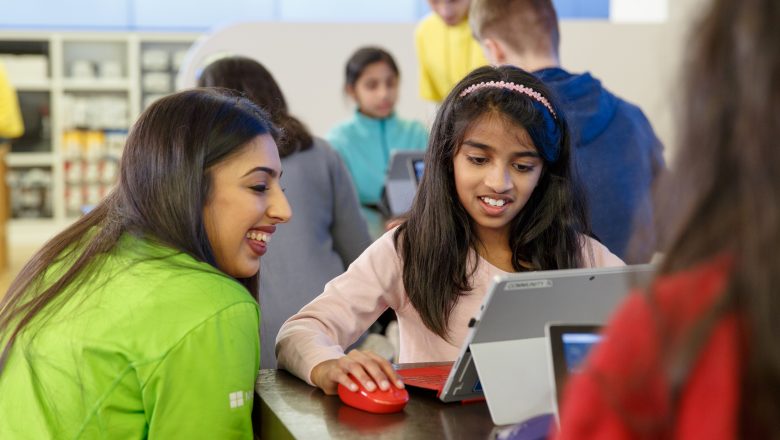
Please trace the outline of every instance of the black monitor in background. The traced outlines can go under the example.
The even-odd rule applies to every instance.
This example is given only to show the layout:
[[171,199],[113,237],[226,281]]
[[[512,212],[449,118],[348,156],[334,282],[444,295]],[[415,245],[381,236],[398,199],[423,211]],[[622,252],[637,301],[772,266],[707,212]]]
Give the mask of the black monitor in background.
[[383,212],[386,216],[395,217],[403,214],[409,210],[412,204],[416,191],[418,179],[413,162],[420,161],[424,158],[425,152],[416,150],[394,150],[390,158],[387,173],[385,179],[385,183],[382,206],[384,207]]
[[553,378],[553,390],[556,400],[556,407],[561,402],[566,383],[569,376],[578,372],[583,367],[583,363],[592,348],[601,341],[602,336],[600,333],[603,326],[596,324],[575,324],[549,323],[546,330],[549,340],[549,345]]
[[421,182],[424,170],[424,160],[420,158],[416,159],[411,159],[411,165],[414,178],[417,185]]

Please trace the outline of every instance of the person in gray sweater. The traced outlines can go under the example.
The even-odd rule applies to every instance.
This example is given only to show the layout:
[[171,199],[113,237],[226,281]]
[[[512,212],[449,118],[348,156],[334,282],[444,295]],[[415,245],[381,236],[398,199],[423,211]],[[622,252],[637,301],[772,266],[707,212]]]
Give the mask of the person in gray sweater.
[[258,297],[261,314],[261,368],[276,368],[275,340],[280,327],[286,320],[323,291],[326,283],[342,273],[349,265],[371,242],[366,222],[361,213],[355,189],[350,176],[339,155],[322,139],[313,137],[301,122],[289,114],[284,96],[270,72],[255,60],[243,57],[230,57],[218,60],[206,67],[199,78],[198,85],[202,87],[221,87],[235,90],[243,94],[270,113],[273,121],[282,133],[277,142],[282,163],[283,175],[281,181],[293,211],[292,219],[276,231],[268,245],[271,257],[261,259],[260,278]]

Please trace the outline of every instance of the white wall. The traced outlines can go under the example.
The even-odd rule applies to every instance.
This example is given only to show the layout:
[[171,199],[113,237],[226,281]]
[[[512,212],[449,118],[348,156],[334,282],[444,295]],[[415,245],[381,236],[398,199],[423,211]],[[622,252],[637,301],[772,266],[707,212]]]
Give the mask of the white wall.
[[[194,85],[196,74],[215,54],[226,53],[248,55],[258,60],[271,70],[285,93],[292,112],[303,120],[315,134],[322,135],[335,123],[349,116],[352,108],[342,92],[344,63],[357,46],[373,44],[382,46],[391,52],[397,60],[402,76],[398,113],[404,117],[420,119],[429,124],[432,120],[431,105],[419,98],[417,92],[417,64],[413,44],[414,23],[363,24],[254,22],[237,24],[213,31],[193,47],[179,77],[180,88]],[[678,72],[691,21],[708,0],[670,0],[668,21],[661,24],[614,24],[602,21],[565,21],[561,23],[562,41],[561,54],[563,66],[572,71],[590,71],[615,93],[643,108],[670,154],[674,137],[673,124],[678,92]]]
[[345,62],[354,50],[363,45],[378,45],[388,50],[395,57],[401,72],[401,88],[397,113],[408,118],[417,118],[428,122],[429,105],[417,95],[417,65],[413,42],[414,23],[380,23],[364,24],[255,22],[237,24],[221,29],[203,37],[193,48],[180,72],[179,84],[182,88],[195,85],[197,71],[204,66],[214,54],[227,53],[246,55],[258,60],[269,69],[280,84],[293,113],[306,122],[315,134],[323,135],[332,125],[351,114],[352,106],[343,92]]

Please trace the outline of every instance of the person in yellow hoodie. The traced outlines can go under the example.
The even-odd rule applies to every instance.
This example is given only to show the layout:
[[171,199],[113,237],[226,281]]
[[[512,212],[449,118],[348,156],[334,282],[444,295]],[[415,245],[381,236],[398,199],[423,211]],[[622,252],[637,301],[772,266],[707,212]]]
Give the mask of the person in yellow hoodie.
[[471,0],[428,0],[432,12],[420,21],[415,32],[415,44],[419,65],[421,98],[439,103],[444,99],[453,86],[474,69],[488,64],[478,43],[472,35],[467,18]]
[[24,132],[24,128],[16,92],[8,78],[4,65],[0,61],[0,144],[3,139],[8,139],[20,137]]

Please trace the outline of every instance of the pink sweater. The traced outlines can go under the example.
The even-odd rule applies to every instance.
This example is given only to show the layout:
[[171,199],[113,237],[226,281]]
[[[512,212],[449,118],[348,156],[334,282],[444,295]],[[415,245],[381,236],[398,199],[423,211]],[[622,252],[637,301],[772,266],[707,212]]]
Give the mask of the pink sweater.
[[[394,229],[378,239],[353,262],[345,273],[326,284],[324,292],[286,321],[281,328],[276,341],[276,350],[278,365],[311,384],[310,372],[320,362],[344,356],[344,348],[354,343],[375,320],[390,306],[397,314],[400,332],[400,348],[399,363],[454,361],[467,334],[469,319],[475,315],[494,277],[507,274],[477,255],[478,265],[473,277],[471,293],[460,297],[450,316],[451,341],[447,341],[433,333],[425,326],[416,310],[410,302],[403,286],[401,261],[393,243]],[[623,266],[623,262],[597,241],[586,237],[582,252],[586,267]]]

